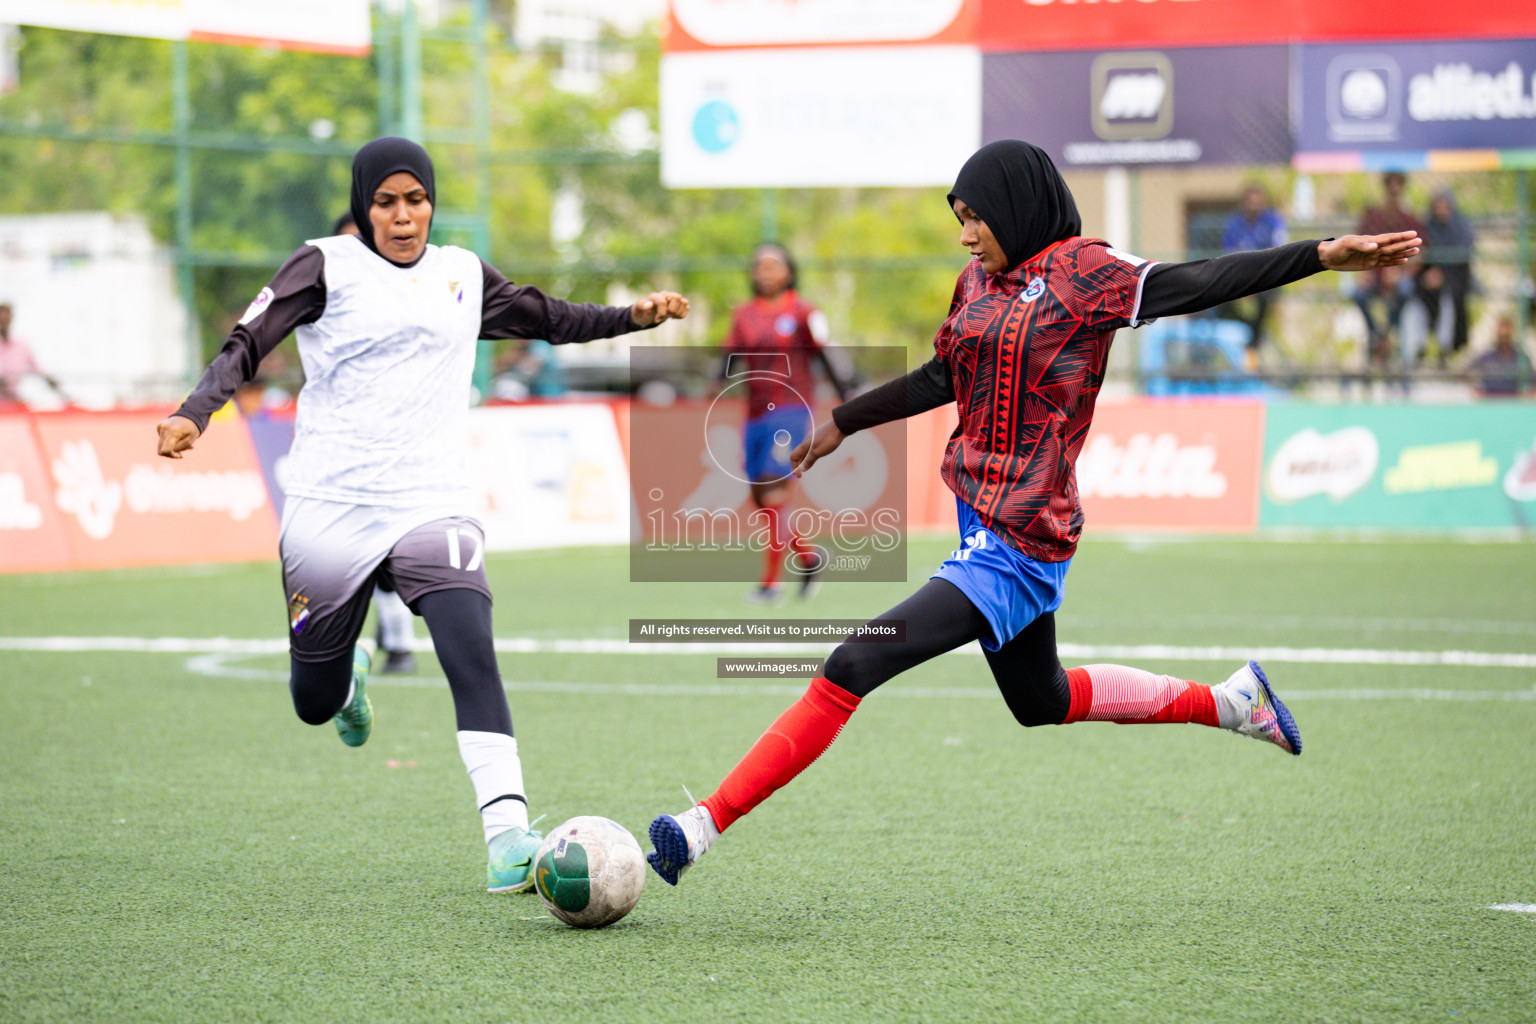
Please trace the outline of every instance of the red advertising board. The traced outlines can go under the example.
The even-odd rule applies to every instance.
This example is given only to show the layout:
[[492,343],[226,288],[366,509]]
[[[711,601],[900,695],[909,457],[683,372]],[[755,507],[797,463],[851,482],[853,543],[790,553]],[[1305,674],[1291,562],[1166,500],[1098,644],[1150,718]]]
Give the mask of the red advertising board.
[[1337,0],[980,0],[980,16],[976,21],[977,42],[984,50],[1025,51],[1323,42],[1521,38],[1536,36],[1536,4],[1526,0],[1482,0],[1472,5],[1443,4],[1426,0],[1357,0],[1348,3]]
[[1251,532],[1257,526],[1265,408],[1261,402],[1174,402],[1142,400],[1098,406],[1089,436],[1077,462],[1077,478],[1088,529],[1154,529]]
[[215,421],[183,460],[164,459],[155,455],[156,425],[166,411],[103,414],[69,413],[36,416],[33,421],[43,460],[50,477],[52,506],[72,549],[69,567],[82,569],[273,558],[276,552],[277,526],[263,476],[248,433],[238,420]]
[[[1264,404],[1257,402],[1181,402],[1139,400],[1123,403],[1101,403],[1096,410],[1089,437],[1075,467],[1088,531],[1134,529],[1252,532],[1258,523],[1260,466],[1263,454]],[[943,451],[956,422],[953,405],[905,421],[908,434],[909,523],[914,530],[946,532],[955,530],[954,497],[938,474]]]
[[48,571],[68,567],[70,551],[64,525],[53,505],[51,484],[38,449],[30,417],[24,415],[0,416],[0,572]]
[[1529,38],[1536,35],[1536,5],[1527,0],[1482,0],[1469,7],[1418,0],[1075,0],[887,0],[874,15],[867,0],[671,0],[663,45],[668,52],[767,46],[976,45],[987,51],[1109,50],[1130,48],[1375,41]]

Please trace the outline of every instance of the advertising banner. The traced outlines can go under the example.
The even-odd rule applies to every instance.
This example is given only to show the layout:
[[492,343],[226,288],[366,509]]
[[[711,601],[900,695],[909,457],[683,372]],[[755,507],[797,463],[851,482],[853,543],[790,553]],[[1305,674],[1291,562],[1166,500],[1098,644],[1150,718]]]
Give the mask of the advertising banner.
[[1536,406],[1524,403],[1491,403],[1464,407],[1353,407],[1277,406],[1270,409],[1263,468],[1261,526],[1420,528],[1430,530],[1526,527],[1536,524]]
[[[1536,29],[1525,40],[1434,42],[1356,45],[1311,45],[1299,47],[1296,66],[1298,163],[1306,163],[1305,155],[1338,152],[1395,154],[1408,151],[1536,149]],[[1415,169],[1411,161],[1402,169]]]
[[64,525],[53,505],[51,482],[46,473],[28,417],[24,415],[0,416],[0,572],[52,571],[69,568],[70,550]]
[[612,411],[606,404],[560,404],[486,407],[469,410],[468,464],[473,490],[473,513],[484,526],[487,550],[508,550],[593,544],[624,544],[629,540],[630,510],[628,475]]
[[984,49],[1001,51],[1272,44],[1327,41],[1536,37],[1536,5],[1526,0],[1480,0],[1474,5],[1394,2],[1390,0],[1186,0],[981,0],[976,26],[977,41]]
[[983,61],[982,131],[984,140],[1025,138],[1044,148],[1062,168],[1124,164],[1251,164],[1289,161],[1291,141],[1288,107],[1289,58],[1287,46],[1265,47],[987,54]]
[[70,30],[169,39],[187,39],[266,46],[363,56],[371,50],[371,30],[369,0],[264,0],[260,4],[242,0],[0,0],[0,23],[43,26]]
[[661,59],[661,173],[664,184],[671,188],[738,187],[925,186],[951,183],[962,162],[979,146],[981,125],[981,57],[974,48],[953,46],[767,49],[670,53]]
[[62,520],[73,552],[73,569],[268,559],[276,556],[277,523],[247,430],[234,418],[213,423],[186,458],[172,461],[155,455],[155,425],[166,414],[162,411],[102,414],[70,413],[35,417],[34,424],[49,475],[52,501]]
[[667,52],[709,48],[785,45],[970,42],[977,0],[859,0],[671,0],[664,43]]
[[1196,531],[1252,531],[1258,522],[1258,472],[1264,432],[1265,406],[1258,402],[1176,402],[1138,401],[1098,405],[1086,444],[1077,460],[1077,479],[1088,529],[1170,529]]

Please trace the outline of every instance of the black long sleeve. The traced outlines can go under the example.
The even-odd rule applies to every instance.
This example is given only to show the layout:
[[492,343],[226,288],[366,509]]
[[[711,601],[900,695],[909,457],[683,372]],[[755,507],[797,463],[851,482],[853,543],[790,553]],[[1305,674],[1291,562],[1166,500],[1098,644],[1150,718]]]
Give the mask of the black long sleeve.
[[903,377],[888,382],[835,408],[832,413],[833,421],[844,435],[899,419],[910,417],[954,401],[953,384],[948,367],[942,357],[936,355],[932,360]]
[[281,267],[229,335],[220,353],[208,367],[195,388],[174,414],[191,419],[200,431],[204,431],[212,414],[222,408],[239,387],[253,378],[262,359],[298,326],[316,322],[326,310],[327,291],[324,279],[324,256],[318,248],[307,245],[300,247]]
[[577,343],[616,336],[643,329],[634,323],[630,308],[588,303],[576,304],[549,297],[535,287],[514,284],[493,267],[481,260],[484,283],[481,337],[495,339],[543,339],[555,344]]
[[1138,313],[1139,320],[1198,312],[1241,297],[1265,291],[1302,279],[1323,269],[1317,254],[1319,239],[1296,241],[1270,249],[1233,253],[1214,258],[1182,263],[1159,263],[1147,272]]

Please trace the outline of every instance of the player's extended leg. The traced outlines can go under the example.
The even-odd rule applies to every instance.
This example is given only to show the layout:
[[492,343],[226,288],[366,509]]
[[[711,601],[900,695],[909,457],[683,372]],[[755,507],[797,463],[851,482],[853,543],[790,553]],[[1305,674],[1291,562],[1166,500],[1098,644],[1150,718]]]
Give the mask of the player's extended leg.
[[531,865],[541,837],[530,828],[522,770],[508,704],[496,661],[491,622],[491,600],[477,590],[456,588],[428,592],[417,599],[416,606],[426,622],[453,695],[460,752],[476,794],[489,852],[487,887],[493,893],[520,891],[532,886]]
[[370,737],[374,711],[366,687],[372,657],[362,645],[356,645],[350,653],[317,662],[303,661],[291,656],[290,691],[298,717],[308,724],[318,725],[333,721],[343,742],[350,746],[361,746]]
[[1300,754],[1302,740],[1291,716],[1270,687],[1259,665],[1249,662],[1223,683],[1214,687],[1125,666],[1093,665],[1065,670],[1057,655],[1053,613],[1044,613],[997,651],[985,652],[1000,690],[1014,715],[1021,725],[1069,724],[1081,721],[1110,721],[1122,724],[1190,723],[1223,728],[1276,744],[1290,753]]
[[646,858],[665,881],[675,886],[680,875],[705,852],[721,832],[803,771],[830,746],[862,699],[888,679],[920,663],[980,637],[988,627],[984,617],[964,594],[946,580],[932,579],[913,595],[879,618],[905,622],[905,638],[901,643],[843,642],[826,661],[823,677],[813,680],[805,693],[770,726],[710,796],[684,814],[659,816],[651,825],[650,837],[655,850]]
[[395,591],[376,586],[373,595],[373,601],[377,617],[377,647],[385,656],[383,664],[378,667],[381,673],[407,673],[415,670],[416,664],[413,652],[413,613]]

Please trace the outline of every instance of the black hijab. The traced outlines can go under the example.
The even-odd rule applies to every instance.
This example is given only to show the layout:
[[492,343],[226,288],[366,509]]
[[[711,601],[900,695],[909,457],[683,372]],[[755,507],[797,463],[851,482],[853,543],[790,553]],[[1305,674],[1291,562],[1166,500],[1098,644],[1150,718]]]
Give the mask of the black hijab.
[[351,214],[359,229],[359,237],[368,248],[378,254],[369,213],[374,193],[382,182],[392,174],[403,171],[413,174],[424,188],[435,209],[435,185],[432,161],[425,150],[415,142],[399,137],[380,137],[363,146],[354,157],[351,196]]
[[987,144],[965,162],[947,199],[951,207],[958,197],[985,222],[1003,249],[1009,271],[1055,242],[1081,234],[1081,220],[1072,195],[1050,157],[1037,146],[1018,140],[1003,140]]

